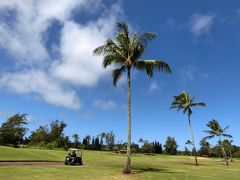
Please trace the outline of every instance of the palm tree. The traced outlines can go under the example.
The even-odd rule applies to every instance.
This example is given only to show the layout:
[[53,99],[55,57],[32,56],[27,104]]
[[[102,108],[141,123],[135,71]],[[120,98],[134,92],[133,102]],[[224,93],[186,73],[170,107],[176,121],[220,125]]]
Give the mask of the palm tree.
[[220,125],[217,120],[213,119],[210,121],[209,121],[207,125],[210,129],[211,130],[205,130],[204,132],[208,133],[210,135],[204,138],[209,139],[210,139],[216,136],[217,137],[219,138],[219,143],[222,150],[223,156],[225,160],[227,166],[229,165],[226,155],[225,150],[223,146],[223,141],[221,140],[221,136],[229,138],[232,138],[232,136],[228,134],[225,133],[225,132],[229,127],[230,126],[226,126],[226,127],[222,129]]
[[98,135],[100,138],[101,151],[102,153],[103,147],[103,139],[106,138],[106,134],[107,133],[103,132]]
[[90,148],[90,144],[91,136],[90,135],[86,135],[85,138],[87,142],[87,148],[89,149]]
[[[232,154],[231,150],[232,148],[232,144],[233,140],[230,140],[230,141],[226,139],[224,140],[223,140],[222,144],[223,142],[223,147],[225,147],[225,150],[228,151],[229,155],[230,159],[231,157],[231,162],[233,162]],[[219,143],[220,144],[221,144],[220,140]]]
[[[192,145],[192,142],[189,140],[187,140],[185,144],[185,145],[189,145],[188,146]],[[190,155],[192,155],[191,153]]]
[[75,146],[76,149],[78,145],[79,135],[76,133],[74,133],[73,135]]
[[178,111],[182,109],[184,114],[187,113],[189,126],[191,135],[192,137],[193,152],[195,156],[195,160],[196,166],[200,165],[198,163],[196,150],[195,146],[193,130],[192,129],[191,122],[190,118],[192,114],[192,110],[191,108],[195,106],[206,106],[206,104],[202,102],[198,103],[196,103],[194,102],[195,96],[190,97],[190,95],[186,92],[182,92],[184,93],[180,93],[178,96],[174,96],[174,101],[172,103],[170,108],[176,108],[177,110]]
[[207,143],[205,144],[209,151],[209,158],[211,158],[211,146],[212,146],[209,142],[205,142]]
[[139,70],[145,71],[149,77],[152,77],[154,69],[167,73],[171,73],[171,70],[168,64],[163,61],[159,60],[139,60],[144,52],[146,47],[148,43],[156,37],[156,33],[148,32],[137,34],[135,32],[131,38],[127,24],[123,23],[117,23],[116,26],[119,32],[116,36],[116,40],[108,39],[105,44],[95,49],[94,52],[95,55],[104,55],[103,65],[105,69],[108,66],[113,65],[117,68],[112,71],[113,85],[116,86],[117,82],[124,72],[127,72],[127,81],[128,89],[127,93],[128,99],[128,135],[127,154],[127,158],[123,173],[131,173],[131,167],[130,169],[131,161],[131,72],[132,68]]
[[207,148],[208,150],[208,156],[211,157],[211,148],[209,147],[211,147],[210,143],[205,139],[207,138],[202,138],[200,141],[199,145],[201,146],[201,149]]

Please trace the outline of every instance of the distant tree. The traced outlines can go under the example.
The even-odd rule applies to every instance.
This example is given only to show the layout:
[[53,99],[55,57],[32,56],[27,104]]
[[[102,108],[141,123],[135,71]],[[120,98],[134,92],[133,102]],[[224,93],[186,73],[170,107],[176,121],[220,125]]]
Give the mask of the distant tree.
[[64,145],[64,136],[63,132],[65,127],[67,126],[63,121],[55,120],[56,121],[52,121],[50,125],[51,129],[49,134],[50,136],[50,142],[54,142],[55,143],[57,147],[63,147]]
[[[185,144],[186,145],[189,147],[190,150],[192,148],[189,146],[192,146],[192,142],[189,140],[187,140]],[[185,152],[189,151],[187,147],[186,147],[185,151],[187,151]],[[189,155],[193,155],[192,154],[191,152],[193,151],[189,152]]]
[[153,153],[158,154],[162,154],[162,146],[159,142],[155,141],[154,143],[153,141]]
[[188,148],[185,146],[183,153],[185,155],[191,155],[191,154]]
[[77,133],[74,133],[73,136],[74,140],[75,148],[78,148],[78,144],[79,136]]
[[0,128],[0,143],[4,145],[10,144],[15,145],[20,144],[24,141],[23,140],[25,133],[26,135],[27,129],[25,126],[28,124],[27,115],[28,114],[16,114],[9,118],[8,118],[6,122],[4,122]]
[[160,144],[159,147],[159,154],[162,154],[163,153],[162,144]]
[[154,151],[153,143],[150,143],[146,140],[145,140],[143,145],[141,149],[141,152],[144,153],[153,153]]
[[94,150],[95,148],[95,137],[93,135],[92,139],[91,148],[92,149]]
[[168,136],[164,146],[165,148],[166,153],[172,155],[176,155],[177,153],[177,148],[178,146],[176,141],[174,137],[172,137]]
[[87,149],[90,149],[90,144],[91,136],[90,135],[86,135],[85,137],[87,144]]
[[209,121],[207,125],[210,129],[211,130],[205,130],[204,132],[208,133],[210,135],[204,138],[209,139],[210,139],[214,137],[218,137],[220,144],[220,148],[221,146],[223,156],[225,160],[227,166],[229,165],[225,150],[223,146],[223,142],[221,138],[222,137],[232,138],[232,136],[228,134],[225,133],[225,131],[230,127],[228,126],[222,129],[220,125],[217,120],[212,119],[214,120]]
[[[134,143],[133,142],[131,146],[132,152],[133,153],[139,153],[140,151],[139,145]],[[122,145],[121,144],[121,146],[122,146]]]
[[33,144],[41,144],[45,146],[46,146],[46,145],[49,141],[50,140],[49,135],[49,130],[47,126],[47,125],[43,126],[39,126],[39,128],[34,131],[32,131],[30,137],[29,136],[30,140],[30,143]]
[[103,149],[104,138],[106,138],[106,134],[107,133],[103,132],[98,135],[100,138],[101,152]]
[[231,159],[231,162],[233,162],[232,151],[233,148],[232,145],[233,140],[225,140],[227,139],[223,140],[223,145],[226,150],[226,152],[227,150]]
[[68,136],[65,136],[63,139],[63,146],[65,150],[68,150],[70,146],[70,142],[71,143]]
[[106,143],[108,146],[109,150],[113,150],[114,145],[115,141],[115,133],[114,135],[113,131],[111,131],[107,133],[106,136]]
[[194,140],[194,136],[192,128],[191,121],[190,119],[192,114],[192,110],[191,108],[195,106],[206,106],[206,104],[202,102],[194,103],[195,96],[190,97],[190,96],[187,92],[183,92],[178,95],[173,97],[174,99],[172,103],[171,108],[176,108],[177,110],[178,111],[182,109],[184,114],[187,113],[188,118],[188,122],[190,130],[190,131],[192,138],[193,151],[195,158],[195,163],[197,167],[198,165],[197,154]]
[[207,156],[211,157],[211,147],[210,143],[205,139],[207,138],[202,138],[200,141],[199,146],[200,144],[200,148],[198,152],[200,156],[201,154],[201,156],[204,155],[209,155]]
[[101,149],[100,140],[99,142],[99,137],[97,137],[94,142],[94,149],[96,150],[100,150]]
[[83,143],[82,141],[83,146],[87,149],[88,147],[88,143],[86,138],[83,138]]

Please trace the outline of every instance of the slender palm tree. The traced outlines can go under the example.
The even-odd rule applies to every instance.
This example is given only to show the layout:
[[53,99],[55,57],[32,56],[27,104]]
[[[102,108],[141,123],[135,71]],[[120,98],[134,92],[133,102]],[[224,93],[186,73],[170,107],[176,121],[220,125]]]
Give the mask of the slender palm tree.
[[102,153],[103,147],[103,141],[105,137],[106,139],[106,134],[107,133],[103,132],[98,135],[100,138],[101,151]]
[[232,136],[228,134],[225,133],[225,132],[229,127],[230,126],[226,126],[226,127],[222,129],[220,125],[217,120],[213,119],[212,120],[208,122],[207,127],[211,128],[209,129],[211,130],[205,130],[204,132],[208,133],[210,135],[205,137],[206,139],[210,139],[214,137],[218,137],[219,139],[219,143],[222,150],[222,153],[225,160],[227,166],[229,165],[225,150],[223,146],[223,142],[221,138],[222,137],[232,138]]
[[79,135],[76,133],[74,133],[73,135],[75,146],[76,149],[78,145]]
[[[186,145],[191,146],[192,144],[193,143],[189,140],[187,140],[185,144]],[[190,155],[192,156],[191,152]]]
[[90,148],[90,144],[91,136],[90,135],[86,135],[85,138],[87,142],[87,148],[89,149]]
[[[233,140],[228,140],[227,139],[223,140],[222,144],[223,142],[223,146],[225,149],[225,151],[228,151],[229,155],[230,159],[231,157],[231,162],[233,162],[232,151],[231,153],[232,145]],[[221,143],[219,140],[219,145]]]
[[189,126],[191,135],[192,137],[193,153],[194,153],[196,166],[200,165],[198,163],[196,149],[195,147],[194,136],[191,124],[191,119],[190,119],[192,114],[192,110],[191,108],[195,106],[206,106],[206,104],[202,102],[195,103],[194,101],[195,97],[196,96],[192,96],[192,98],[187,92],[183,92],[176,96],[173,97],[174,99],[170,108],[176,108],[177,110],[178,111],[182,109],[184,114],[187,113]]
[[105,69],[108,66],[113,65],[117,68],[112,71],[113,85],[116,86],[117,82],[123,73],[127,71],[127,81],[128,89],[127,93],[128,99],[128,135],[127,154],[127,158],[123,173],[131,173],[131,166],[130,168],[131,162],[131,70],[134,68],[138,70],[142,70],[146,72],[149,77],[153,77],[153,71],[156,69],[163,72],[167,73],[171,73],[171,70],[168,64],[161,60],[140,60],[141,57],[145,50],[148,43],[152,40],[156,38],[156,33],[151,32],[147,32],[138,34],[134,33],[131,37],[127,24],[123,23],[117,23],[116,26],[119,32],[116,36],[116,40],[108,39],[105,44],[95,49],[94,52],[95,55],[104,55],[103,65]]

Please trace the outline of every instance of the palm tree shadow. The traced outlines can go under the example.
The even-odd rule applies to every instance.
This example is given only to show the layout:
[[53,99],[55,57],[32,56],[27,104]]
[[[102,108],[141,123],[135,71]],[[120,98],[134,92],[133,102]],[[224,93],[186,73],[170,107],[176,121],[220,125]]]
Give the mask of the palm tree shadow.
[[147,168],[139,167],[135,167],[133,168],[132,169],[134,174],[138,174],[146,172],[150,172],[163,173],[178,173],[180,172],[175,172],[169,171],[165,169],[159,168],[155,168],[145,167]]

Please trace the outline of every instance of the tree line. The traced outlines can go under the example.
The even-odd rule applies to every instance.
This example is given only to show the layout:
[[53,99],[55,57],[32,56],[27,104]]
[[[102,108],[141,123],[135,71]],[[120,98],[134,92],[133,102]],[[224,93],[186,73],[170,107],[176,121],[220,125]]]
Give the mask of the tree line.
[[[79,136],[76,132],[72,136],[73,141],[71,141],[70,137],[64,134],[64,130],[68,125],[62,121],[56,120],[52,121],[49,125],[40,126],[35,130],[30,132],[30,136],[26,137],[28,130],[26,126],[28,123],[27,114],[15,114],[9,118],[1,125],[0,130],[0,145],[9,145],[14,147],[18,147],[21,145],[34,146],[51,149],[56,148],[62,148],[67,149],[71,147],[79,148],[83,148],[87,150],[110,151],[116,151],[123,150],[127,148],[127,143],[121,141],[115,142],[115,135],[113,131],[107,132],[102,132],[95,136],[87,135],[83,137],[81,142]],[[177,142],[174,137],[168,136],[165,142],[163,145],[157,141],[150,142],[147,140],[139,139],[138,144],[132,143],[131,146],[131,152],[134,153],[156,154],[183,155],[195,155],[191,148],[192,142],[188,139],[185,144],[185,149],[182,151],[178,150],[178,146]],[[200,144],[199,142],[200,148],[196,153],[200,156],[215,157],[223,157],[222,150],[223,146],[226,155],[232,159],[234,157],[240,157],[240,147],[232,144],[234,142],[231,140],[225,139],[222,141],[219,140],[217,144],[214,146],[209,143],[206,137],[201,139]],[[215,126],[216,127],[220,128],[218,123],[218,127],[214,120]],[[207,127],[212,127],[209,123]]]

